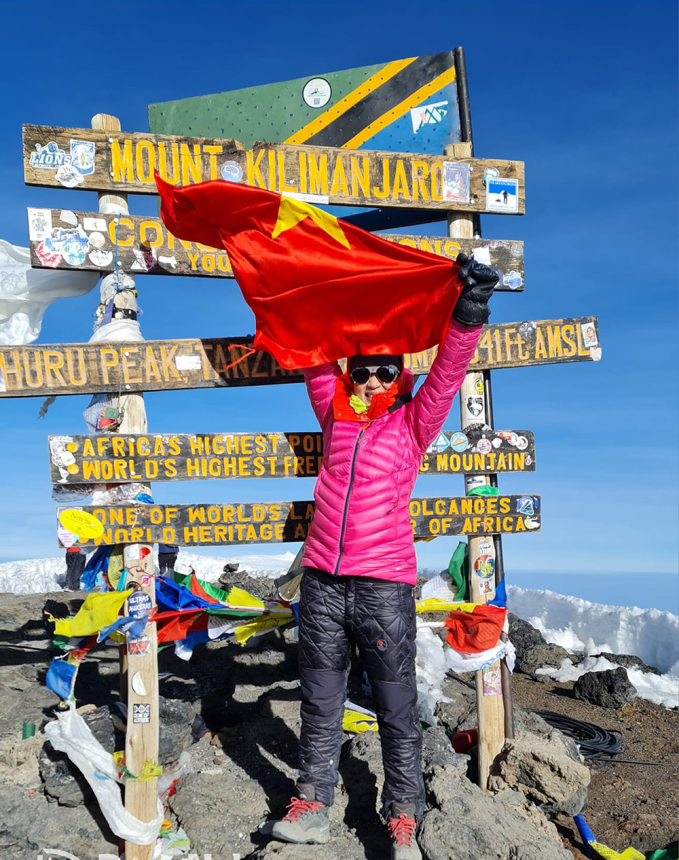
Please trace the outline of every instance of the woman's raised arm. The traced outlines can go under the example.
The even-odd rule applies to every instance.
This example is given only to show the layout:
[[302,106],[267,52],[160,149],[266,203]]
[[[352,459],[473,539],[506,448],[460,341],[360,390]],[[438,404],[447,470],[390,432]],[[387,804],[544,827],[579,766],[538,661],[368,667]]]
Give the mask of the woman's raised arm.
[[303,372],[309,398],[314,412],[322,430],[326,429],[325,424],[335,394],[337,379],[342,372],[338,362],[330,362],[311,368],[305,368]]

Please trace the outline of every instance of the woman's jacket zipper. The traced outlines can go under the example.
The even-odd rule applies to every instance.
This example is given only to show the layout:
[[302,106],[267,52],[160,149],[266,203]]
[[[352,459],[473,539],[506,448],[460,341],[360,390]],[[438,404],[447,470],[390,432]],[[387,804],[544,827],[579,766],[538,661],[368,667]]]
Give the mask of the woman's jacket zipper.
[[353,484],[356,461],[361,437],[367,427],[363,427],[358,434],[356,443],[352,458],[349,484],[343,513],[339,544],[339,551],[337,563],[333,575],[338,576],[343,550],[343,544],[350,497]]

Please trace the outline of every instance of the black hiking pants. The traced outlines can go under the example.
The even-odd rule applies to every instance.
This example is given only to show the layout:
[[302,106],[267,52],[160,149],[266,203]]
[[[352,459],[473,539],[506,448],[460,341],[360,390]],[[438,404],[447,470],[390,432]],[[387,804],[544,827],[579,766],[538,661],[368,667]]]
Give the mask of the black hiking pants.
[[387,817],[391,801],[415,803],[419,820],[424,810],[424,791],[421,762],[422,733],[419,726],[415,666],[416,615],[412,586],[365,577],[336,576],[308,567],[302,579],[299,609],[299,662],[302,724],[299,753],[299,782],[313,785],[317,799],[327,806],[333,804],[342,738],[342,722],[352,643],[356,645],[371,684],[380,733],[385,779],[382,797],[382,812]]

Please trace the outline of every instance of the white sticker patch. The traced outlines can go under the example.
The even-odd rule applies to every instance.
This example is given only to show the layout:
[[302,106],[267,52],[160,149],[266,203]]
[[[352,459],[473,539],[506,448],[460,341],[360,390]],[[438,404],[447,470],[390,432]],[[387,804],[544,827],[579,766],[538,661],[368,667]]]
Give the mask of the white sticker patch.
[[597,347],[598,345],[598,339],[595,327],[593,323],[585,323],[580,326],[584,345],[586,348]]
[[419,106],[410,110],[411,121],[414,135],[418,132],[422,126],[430,124],[438,124],[448,114],[448,101],[441,101],[441,102],[424,105]]
[[178,370],[190,370],[194,369],[198,370],[201,369],[201,360],[200,356],[188,355],[190,356],[178,356],[176,359],[176,366]]
[[316,204],[329,204],[329,196],[296,192],[282,192],[281,196],[301,201]]
[[464,204],[470,204],[470,165],[465,163],[445,162],[443,162],[442,183],[443,199],[447,202],[454,202]]
[[518,191],[518,180],[514,179],[494,178],[489,177],[486,186],[486,207],[487,211],[492,211],[510,213],[517,213],[519,196]]
[[89,258],[94,265],[101,269],[105,269],[112,263],[113,257],[113,253],[110,251],[106,251],[98,249],[95,249],[89,253]]
[[133,704],[133,724],[146,724],[150,723],[150,705],[142,704]]
[[47,209],[42,209],[28,208],[29,235],[29,240],[39,242],[44,240],[51,236],[52,224],[51,211]]
[[145,687],[140,673],[136,672],[132,678],[131,685],[135,693],[140,696],[146,696],[147,692]]
[[601,360],[602,354],[602,349],[599,347],[590,347],[590,356],[593,361],[597,361]]
[[97,231],[106,232],[106,223],[105,219],[95,218],[88,217],[83,219],[83,227],[85,231]]
[[474,249],[473,254],[473,258],[478,262],[484,265],[491,266],[490,252],[490,248],[486,246],[487,247],[481,247]]
[[140,559],[140,546],[137,544],[130,544],[125,547],[125,560],[136,560]]
[[302,94],[304,102],[310,107],[316,109],[322,108],[330,101],[332,94],[332,89],[330,84],[326,79],[320,78],[313,78],[306,83],[303,89]]
[[90,246],[96,249],[100,249],[104,247],[106,240],[102,232],[98,232],[100,231],[90,232],[89,239]]
[[68,210],[62,210],[60,214],[60,220],[65,223],[69,224],[73,226],[78,226],[78,221],[77,216],[72,211]]

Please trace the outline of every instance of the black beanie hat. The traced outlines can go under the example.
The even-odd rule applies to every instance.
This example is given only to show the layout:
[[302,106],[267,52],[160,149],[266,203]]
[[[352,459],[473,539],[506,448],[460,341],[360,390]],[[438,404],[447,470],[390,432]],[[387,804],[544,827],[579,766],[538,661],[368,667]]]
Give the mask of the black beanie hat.
[[359,367],[372,366],[383,366],[394,365],[399,368],[399,372],[403,370],[403,355],[355,355],[350,358],[348,370],[351,371]]

